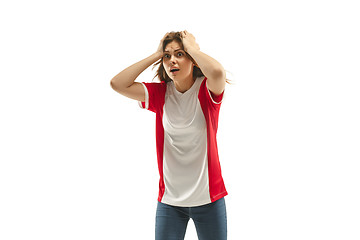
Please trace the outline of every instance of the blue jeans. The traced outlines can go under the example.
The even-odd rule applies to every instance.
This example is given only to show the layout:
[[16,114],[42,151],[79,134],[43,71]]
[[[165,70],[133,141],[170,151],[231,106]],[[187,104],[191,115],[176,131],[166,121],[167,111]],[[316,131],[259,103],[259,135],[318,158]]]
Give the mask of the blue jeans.
[[158,202],[156,214],[155,240],[183,240],[186,232],[187,224],[190,218],[193,219],[199,240],[227,240],[227,221],[225,201],[224,197],[212,203],[195,207],[180,207],[172,206],[159,202]]

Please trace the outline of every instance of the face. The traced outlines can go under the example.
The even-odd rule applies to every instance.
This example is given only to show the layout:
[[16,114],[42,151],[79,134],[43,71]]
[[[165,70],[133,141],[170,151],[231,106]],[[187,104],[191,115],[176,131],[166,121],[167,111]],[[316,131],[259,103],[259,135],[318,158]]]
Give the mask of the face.
[[189,59],[185,52],[182,48],[180,44],[176,41],[171,41],[173,42],[168,43],[165,48],[163,58],[163,65],[167,74],[173,81],[177,81],[192,80],[193,72],[193,67],[194,65],[190,58]]

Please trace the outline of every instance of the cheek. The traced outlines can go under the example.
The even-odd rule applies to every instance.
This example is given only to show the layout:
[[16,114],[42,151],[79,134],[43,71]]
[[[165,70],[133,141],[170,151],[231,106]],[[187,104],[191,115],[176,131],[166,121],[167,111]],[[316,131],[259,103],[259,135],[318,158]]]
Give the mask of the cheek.
[[191,61],[192,60],[186,60],[182,62],[182,64],[183,68],[190,72],[191,72],[192,68],[193,70],[193,65]]
[[162,64],[163,64],[163,68],[164,68],[167,74],[169,74],[168,70],[169,68],[169,64],[164,61]]
[[163,60],[162,64],[164,68],[166,68],[168,64],[164,61]]

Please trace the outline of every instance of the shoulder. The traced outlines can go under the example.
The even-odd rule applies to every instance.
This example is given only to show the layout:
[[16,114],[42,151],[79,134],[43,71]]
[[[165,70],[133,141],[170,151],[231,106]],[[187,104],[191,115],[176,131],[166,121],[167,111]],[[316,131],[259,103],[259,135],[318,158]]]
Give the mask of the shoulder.
[[145,101],[141,103],[140,107],[150,110],[155,112],[161,108],[164,103],[164,97],[166,92],[167,84],[164,82],[153,82],[149,83],[144,82],[140,83],[144,86],[145,92]]
[[166,90],[166,88],[167,84],[164,82],[142,82],[141,84],[145,87],[152,90],[154,89],[155,90]]
[[219,95],[217,95],[211,92],[208,87],[207,84],[208,79],[205,76],[204,78],[200,80],[202,81],[200,86],[199,93],[199,99],[211,105],[219,105],[222,103],[223,97],[224,92],[223,92]]
[[152,95],[161,95],[165,94],[167,86],[168,85],[164,82],[149,82],[151,83],[142,82],[141,84],[143,85],[147,94]]

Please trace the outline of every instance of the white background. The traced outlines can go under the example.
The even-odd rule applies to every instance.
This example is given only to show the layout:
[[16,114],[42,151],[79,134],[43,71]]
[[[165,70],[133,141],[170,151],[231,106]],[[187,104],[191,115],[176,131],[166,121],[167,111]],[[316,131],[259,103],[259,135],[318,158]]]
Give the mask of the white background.
[[[253,240],[274,239],[279,240],[360,239],[360,126],[360,61],[359,8],[354,1],[326,1],[314,0],[292,1],[210,1],[43,1],[2,1],[0,5],[1,42],[0,129],[0,239],[75,240],[110,239],[153,239],[158,182],[155,145],[155,115],[138,107],[137,103],[118,94],[110,88],[110,79],[123,69],[153,53],[165,32],[187,30],[194,34],[202,50],[222,63],[234,84],[227,86],[226,95],[221,112],[218,135],[219,150],[225,183],[229,194],[226,198],[228,217],[228,235],[231,240]],[[139,77],[138,81],[151,81],[154,74],[149,68]],[[197,239],[194,227],[190,221],[186,239]]]

